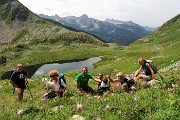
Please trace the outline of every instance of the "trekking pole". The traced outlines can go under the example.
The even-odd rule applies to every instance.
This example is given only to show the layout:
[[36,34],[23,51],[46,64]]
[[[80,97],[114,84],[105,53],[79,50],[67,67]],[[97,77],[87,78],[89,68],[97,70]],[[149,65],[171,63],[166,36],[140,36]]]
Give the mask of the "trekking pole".
[[13,95],[15,92],[15,88],[13,88]]
[[27,83],[26,84],[26,85],[31,96],[33,98],[32,94]]

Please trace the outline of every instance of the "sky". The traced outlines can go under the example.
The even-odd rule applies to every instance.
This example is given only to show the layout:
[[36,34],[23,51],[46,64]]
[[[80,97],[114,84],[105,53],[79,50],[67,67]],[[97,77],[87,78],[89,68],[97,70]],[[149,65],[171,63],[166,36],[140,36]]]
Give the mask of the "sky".
[[58,16],[63,17],[70,16],[74,16],[78,17],[84,14],[88,15],[89,18],[93,18],[104,21],[108,18],[111,19],[123,21],[132,21],[142,26],[156,27],[160,26],[167,21],[179,14],[180,14],[180,0],[19,0],[21,3],[33,12],[38,14],[53,15],[57,14]]

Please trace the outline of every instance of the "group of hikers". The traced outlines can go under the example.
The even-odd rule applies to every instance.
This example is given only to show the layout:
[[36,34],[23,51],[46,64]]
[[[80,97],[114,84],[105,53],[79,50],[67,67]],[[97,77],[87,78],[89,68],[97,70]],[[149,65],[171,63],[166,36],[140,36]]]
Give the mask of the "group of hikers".
[[[136,90],[135,83],[139,81],[141,78],[141,80],[150,81],[155,81],[154,74],[155,74],[153,69],[149,62],[148,62],[143,58],[139,58],[138,62],[140,66],[138,70],[136,71],[135,75],[126,76],[121,72],[118,73],[116,79],[113,79],[108,75],[103,76],[103,73],[99,73],[97,78],[95,78],[88,72],[88,68],[87,67],[83,67],[81,73],[77,75],[76,80],[76,84],[78,92],[85,93],[87,93],[96,94],[95,90],[91,88],[88,84],[89,80],[93,80],[99,83],[98,84],[97,86],[98,90],[97,94],[100,96],[105,95],[111,90],[110,87],[110,82],[116,83],[117,90],[118,89],[120,89],[129,92],[135,92]],[[56,70],[52,70],[49,72],[50,80],[48,80],[47,84],[52,84],[53,88],[52,89],[48,89],[47,93],[43,95],[42,100],[42,101],[45,100],[56,97],[56,96],[60,96],[62,97],[66,90],[66,81],[64,80],[64,76],[60,75],[58,71]],[[13,85],[14,89],[18,95],[18,100],[21,101],[23,100],[23,95],[25,87],[26,89],[27,76],[27,72],[23,70],[23,66],[22,64],[18,64],[15,71],[12,74],[10,78],[10,83]]]

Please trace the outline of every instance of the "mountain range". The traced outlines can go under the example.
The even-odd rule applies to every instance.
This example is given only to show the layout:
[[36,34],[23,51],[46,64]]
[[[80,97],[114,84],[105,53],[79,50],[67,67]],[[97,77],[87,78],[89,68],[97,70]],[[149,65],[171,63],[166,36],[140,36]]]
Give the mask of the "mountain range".
[[43,19],[33,13],[27,8],[17,0],[0,0],[0,43],[3,44],[7,44],[11,43],[15,44],[18,41],[24,42],[24,44],[34,44],[47,42],[50,43],[54,43],[58,41],[60,41],[64,43],[74,42],[74,43],[78,42],[82,43],[83,42],[92,42],[96,43],[101,41],[95,36],[95,37],[89,34],[84,33],[69,27],[67,27],[55,21],[51,20]]
[[[28,48],[31,46],[46,45],[50,46],[56,44],[60,46],[64,46],[72,44],[84,44],[82,43],[91,44],[101,44],[105,43],[98,38],[98,37],[86,33],[63,25],[55,21],[41,18],[32,12],[17,0],[0,0],[0,54],[0,67],[4,66],[8,61],[12,61],[23,54],[24,54],[24,51],[34,48]],[[0,74],[2,73],[3,69],[0,69]]]
[[147,27],[147,31],[141,26],[131,21],[122,21],[110,19],[106,19],[105,21],[101,21],[93,18],[90,18],[85,14],[79,17],[72,16],[64,17],[59,17],[58,15],[52,16],[45,15],[43,14],[39,14],[39,16],[44,18],[51,19],[52,19],[64,25],[69,26],[76,29],[88,32],[97,36],[107,42],[116,43],[123,45],[128,45],[141,38],[145,36],[153,30],[154,30],[153,28],[151,29]]
[[[6,3],[3,2],[6,0],[0,0],[0,21],[1,27],[0,32],[5,32],[0,34],[0,98],[0,120],[15,120],[22,119],[26,120],[59,119],[78,119],[95,120],[99,119],[108,120],[130,119],[141,120],[156,120],[160,119],[177,120],[180,118],[179,104],[180,92],[180,63],[180,34],[180,14],[165,23],[159,28],[157,30],[127,46],[123,46],[116,44],[107,44],[103,43],[93,36],[82,32],[79,32],[74,29],[66,27],[56,22],[51,20],[42,19],[36,16],[25,7],[21,6],[19,2],[13,2],[10,0]],[[89,71],[95,78],[100,73],[116,78],[117,73],[121,72],[127,75],[133,74],[139,67],[137,60],[141,57],[152,60],[156,66],[160,69],[155,76],[156,81],[138,81],[135,85],[136,91],[130,93],[116,88],[116,84],[111,84],[111,90],[116,90],[112,93],[110,92],[100,98],[98,95],[88,95],[77,91],[77,86],[75,80],[76,76],[81,72],[76,70],[64,73],[67,83],[67,89],[63,97],[39,102],[47,91],[45,90],[42,81],[44,77],[50,79],[49,75],[40,76],[28,79],[27,89],[24,92],[24,99],[21,103],[17,101],[17,94],[13,94],[14,87],[9,82],[9,77],[8,71],[13,69],[18,63],[22,63],[24,70],[28,72],[29,76],[33,75],[38,68],[45,64],[54,63],[53,66],[57,66],[57,63],[72,62],[90,58],[96,56],[100,56],[102,60],[97,63],[93,64],[94,69]],[[97,92],[97,83],[91,80],[88,84]],[[69,65],[70,68],[75,67]],[[76,114],[77,118],[73,118]],[[81,104],[81,109],[78,108]]]

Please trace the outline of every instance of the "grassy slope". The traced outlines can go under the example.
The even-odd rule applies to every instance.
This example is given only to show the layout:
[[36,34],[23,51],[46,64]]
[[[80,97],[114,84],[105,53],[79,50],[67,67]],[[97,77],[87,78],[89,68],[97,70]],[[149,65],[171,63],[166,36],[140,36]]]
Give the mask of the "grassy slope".
[[[45,52],[47,47],[47,52],[52,48],[51,52],[55,51],[55,55],[60,57],[55,58],[57,62],[58,61],[62,61],[67,60],[67,58],[63,60],[59,52],[64,45],[68,46],[69,45],[75,43],[79,43],[96,44],[100,45],[103,43],[99,39],[91,35],[81,32],[79,32],[74,29],[67,27],[63,26],[57,22],[43,19],[40,18],[30,11],[20,3],[17,1],[12,2],[6,1],[0,2],[0,46],[1,44],[0,53],[0,65],[3,66],[3,69],[0,69],[0,73],[1,79],[7,78],[5,72],[9,70],[21,59],[26,59],[23,63],[28,66],[27,70],[29,70],[33,73],[36,67],[47,62],[54,61],[54,57],[52,60],[48,60],[52,58],[45,57],[47,56]],[[36,60],[36,63],[33,62],[34,56],[38,57],[42,57],[43,60],[40,59]],[[77,59],[73,57],[69,59]],[[88,57],[80,58],[78,59],[83,59]],[[66,53],[67,49],[66,51],[61,53]],[[36,51],[38,52],[31,52]]]
[[[16,114],[17,110],[21,108],[25,109],[26,113],[21,117],[24,119],[67,119],[76,114],[84,116],[89,120],[92,119],[96,119],[99,115],[103,120],[128,119],[178,119],[180,114],[179,110],[180,106],[180,88],[178,87],[174,88],[172,92],[167,91],[168,88],[172,88],[172,84],[180,85],[179,81],[180,77],[180,72],[172,70],[167,72],[156,74],[156,79],[161,80],[158,84],[152,87],[139,84],[137,84],[138,91],[134,94],[131,94],[120,92],[98,99],[93,97],[88,97],[85,95],[77,95],[74,80],[79,71],[75,71],[70,73],[66,73],[67,82],[68,88],[66,97],[49,101],[44,105],[45,112],[37,108],[43,105],[38,101],[45,91],[41,82],[42,77],[32,78],[28,84],[35,99],[31,100],[28,90],[25,91],[25,99],[26,101],[21,104],[15,101],[16,96],[12,94],[12,88],[7,81],[1,81],[0,92],[1,100],[0,119],[21,119]],[[164,25],[157,31],[131,45],[128,47],[123,47],[114,45],[106,46],[87,44],[75,44],[64,47],[64,44],[55,44],[51,47],[48,45],[28,46],[28,49],[22,51],[28,54],[21,54],[12,61],[8,62],[6,66],[2,66],[4,70],[7,70],[19,62],[23,63],[25,67],[42,64],[48,62],[69,60],[78,59],[82,59],[94,56],[103,56],[102,61],[95,64],[95,69],[91,72],[95,77],[99,71],[105,74],[109,73],[113,77],[118,71],[122,71],[127,74],[133,73],[135,69],[138,69],[137,59],[142,56],[148,59],[152,59],[160,68],[167,66],[179,60],[180,53],[179,32],[180,25],[179,16]],[[77,102],[82,103],[85,107],[85,111],[75,111],[74,107]],[[63,107],[56,112],[52,112],[51,108],[57,106],[61,106]],[[110,110],[106,110],[104,106],[109,105],[113,108]],[[97,84],[92,81],[90,84],[93,88]],[[9,54],[5,52],[4,55]]]

